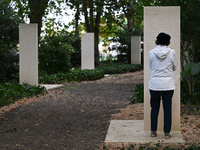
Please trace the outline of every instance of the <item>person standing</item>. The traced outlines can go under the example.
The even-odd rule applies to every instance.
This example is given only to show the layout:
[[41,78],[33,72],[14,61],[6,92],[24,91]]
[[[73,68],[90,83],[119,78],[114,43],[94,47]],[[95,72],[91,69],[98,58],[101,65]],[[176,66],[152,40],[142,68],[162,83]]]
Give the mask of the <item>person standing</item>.
[[168,139],[172,136],[170,135],[172,120],[172,99],[175,87],[174,79],[173,74],[177,67],[177,60],[175,52],[176,51],[167,46],[171,43],[170,42],[171,36],[163,32],[162,32],[158,34],[157,39],[155,42],[157,46],[149,52],[149,66],[151,70],[151,74],[148,86],[149,88],[150,94],[151,116],[151,137],[156,137],[157,135],[157,131],[158,117],[160,105],[161,97],[162,99],[164,114],[164,134],[166,139]]

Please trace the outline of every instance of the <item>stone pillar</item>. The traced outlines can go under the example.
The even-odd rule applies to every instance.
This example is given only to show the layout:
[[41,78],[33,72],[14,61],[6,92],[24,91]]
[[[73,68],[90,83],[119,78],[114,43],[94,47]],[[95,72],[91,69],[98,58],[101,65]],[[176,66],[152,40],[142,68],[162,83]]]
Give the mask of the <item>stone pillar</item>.
[[32,85],[38,85],[38,25],[36,24],[20,24],[19,27],[19,39],[20,49],[19,54],[20,60],[19,58],[20,64],[20,83],[21,85],[24,81],[25,82]]
[[141,36],[131,36],[131,64],[141,64]]
[[81,40],[81,68],[82,70],[87,69],[94,69],[94,33],[82,33]]
[[[144,7],[144,130],[146,131],[150,131],[150,109],[151,111],[150,104],[150,96],[148,87],[148,83],[150,78],[149,57],[149,51],[155,47],[155,41],[157,36],[160,32],[164,32],[170,35],[171,37],[171,44],[168,46],[175,50],[178,61],[178,67],[176,71],[174,72],[175,82],[176,90],[175,88],[174,95],[172,101],[172,131],[180,131],[180,7],[178,6],[166,6],[164,7]],[[158,131],[163,131],[163,119],[164,119],[163,115],[162,102],[161,104],[158,122]]]

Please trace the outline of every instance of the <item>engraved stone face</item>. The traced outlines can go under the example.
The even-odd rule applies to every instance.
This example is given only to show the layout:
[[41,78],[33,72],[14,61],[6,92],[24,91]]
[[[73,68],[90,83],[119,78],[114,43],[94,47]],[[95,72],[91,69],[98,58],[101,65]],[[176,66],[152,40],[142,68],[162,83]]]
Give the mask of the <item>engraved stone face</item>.
[[[177,69],[174,73],[175,81],[175,85],[176,87],[172,101],[172,130],[177,131],[181,130],[180,129],[180,76],[180,7],[178,6],[167,6],[163,7],[144,7],[144,123],[144,127],[145,131],[150,131],[150,96],[148,87],[149,77],[150,79],[149,57],[149,51],[152,49],[156,46],[155,41],[157,36],[160,32],[164,32],[170,35],[171,37],[171,41],[170,39],[171,44],[168,46],[175,50],[179,65]],[[161,105],[158,123],[158,130],[162,131],[163,129],[163,116],[162,103]]]
[[147,10],[146,14],[149,15],[161,15],[161,10]]

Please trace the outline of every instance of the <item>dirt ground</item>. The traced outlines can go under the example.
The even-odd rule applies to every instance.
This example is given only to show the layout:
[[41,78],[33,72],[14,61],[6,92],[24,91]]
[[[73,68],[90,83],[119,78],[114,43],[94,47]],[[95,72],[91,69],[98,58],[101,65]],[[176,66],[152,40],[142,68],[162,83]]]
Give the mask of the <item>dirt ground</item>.
[[[104,142],[111,119],[143,119],[143,104],[129,105],[129,100],[133,95],[132,91],[137,84],[143,83],[143,71],[136,71],[138,72],[124,74],[114,75],[100,79],[101,80],[77,83],[65,83],[66,87],[51,91],[47,94],[27,99],[20,100],[13,104],[0,109],[1,114],[0,119],[0,150],[12,150],[16,149],[23,150],[91,150],[102,149],[105,144]],[[181,130],[184,136],[187,141],[186,145],[193,143],[197,144],[200,143],[200,119],[199,114],[191,114],[185,113],[181,118]],[[107,143],[107,148],[112,149],[120,149],[135,143]],[[192,112],[194,106],[189,107],[187,106],[182,106],[182,112]]]

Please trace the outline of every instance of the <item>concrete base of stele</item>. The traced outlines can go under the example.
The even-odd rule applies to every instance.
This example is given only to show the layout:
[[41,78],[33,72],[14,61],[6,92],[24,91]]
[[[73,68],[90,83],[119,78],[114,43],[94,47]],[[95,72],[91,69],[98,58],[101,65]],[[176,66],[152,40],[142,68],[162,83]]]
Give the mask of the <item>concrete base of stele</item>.
[[157,133],[157,137],[152,138],[151,136],[150,138],[150,131],[144,131],[144,120],[112,120],[109,127],[106,137],[105,142],[119,142],[142,143],[147,143],[151,142],[156,143],[185,143],[185,141],[180,131],[171,131],[171,137],[170,139],[166,139],[165,140],[163,131],[158,131]]
[[53,90],[64,87],[64,85],[62,84],[40,84],[40,85],[45,87],[47,91],[48,90]]

